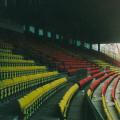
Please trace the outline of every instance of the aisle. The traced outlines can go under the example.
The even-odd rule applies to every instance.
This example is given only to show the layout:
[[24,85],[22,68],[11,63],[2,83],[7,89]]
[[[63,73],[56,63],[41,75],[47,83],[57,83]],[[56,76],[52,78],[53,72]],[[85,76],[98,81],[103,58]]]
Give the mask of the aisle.
[[70,86],[74,84],[72,83],[68,83],[67,86],[66,86],[61,90],[49,99],[45,104],[41,106],[40,110],[34,114],[34,116],[29,120],[58,120],[59,118],[58,106],[58,102],[60,101],[62,97],[65,93],[70,87]]
[[[104,82],[100,84],[95,90],[93,94],[92,100],[92,104],[93,103],[95,108],[99,113],[101,117],[101,118],[105,120],[106,118],[105,112],[104,112],[102,103],[101,99],[102,101],[101,94],[101,90],[104,83]],[[105,94],[107,101],[107,105],[110,112],[113,117],[114,120],[119,120],[119,118],[116,110],[113,101],[112,103],[111,95],[111,91],[114,81],[115,80],[113,80],[108,87],[106,92],[106,96]]]
[[13,101],[11,101],[6,104],[4,104],[0,105],[0,120],[17,120],[18,116],[18,109],[19,111],[18,106],[15,99],[14,101],[13,99]]
[[120,120],[119,116],[116,109],[113,101],[112,100],[111,95],[111,91],[113,87],[114,83],[114,80],[113,80],[108,87],[106,93],[107,105],[110,112],[113,118],[113,120]]
[[[65,87],[63,88],[58,92],[50,98],[49,98],[47,102],[42,105],[40,109],[36,112],[30,120],[55,120],[59,118],[58,110],[57,105],[60,100],[64,94],[70,87],[71,86],[74,84],[70,82],[71,83],[67,83]],[[0,120],[18,120],[19,109],[17,104],[16,101],[17,100],[13,100],[9,102],[8,103],[3,105],[2,103],[0,106]]]
[[102,119],[103,119],[107,118],[105,116],[105,112],[104,114],[102,103],[101,90],[102,86],[104,83],[104,82],[100,84],[95,90],[93,94],[92,101],[93,104],[95,108],[98,112]]
[[76,95],[74,97],[71,103],[70,108],[68,114],[68,119],[66,120],[83,120],[83,109],[84,95],[84,93],[85,95],[84,90],[80,91],[78,91]]

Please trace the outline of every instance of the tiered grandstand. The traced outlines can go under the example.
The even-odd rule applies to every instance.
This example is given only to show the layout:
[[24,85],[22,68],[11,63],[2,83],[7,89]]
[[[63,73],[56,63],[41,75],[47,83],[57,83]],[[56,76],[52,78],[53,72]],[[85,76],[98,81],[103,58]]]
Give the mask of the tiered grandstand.
[[61,0],[60,1],[54,0],[0,0],[0,120],[120,120],[120,43],[120,10],[120,1],[100,0]]
[[[4,120],[10,120],[14,119],[21,120],[32,120],[53,119],[51,120],[57,119],[66,120],[64,119],[73,120],[84,119],[88,119],[88,117],[84,115],[88,114],[89,117],[97,120],[119,120],[120,107],[119,98],[119,82],[120,78],[119,73],[119,67],[116,66],[116,64],[110,63],[97,58],[96,56],[92,57],[92,54],[88,56],[83,53],[77,54],[69,51],[65,48],[56,47],[55,44],[51,44],[49,41],[45,44],[42,42],[37,42],[29,41],[29,45],[27,40],[21,44],[15,41],[11,42],[2,40],[0,43],[0,77],[1,81],[0,82],[0,118]],[[74,107],[78,104],[81,106]],[[107,60],[107,57],[103,59]],[[89,113],[89,109],[91,110]],[[41,112],[45,112],[44,114]],[[83,103],[86,102],[87,104]],[[49,105],[52,104],[53,106]]]

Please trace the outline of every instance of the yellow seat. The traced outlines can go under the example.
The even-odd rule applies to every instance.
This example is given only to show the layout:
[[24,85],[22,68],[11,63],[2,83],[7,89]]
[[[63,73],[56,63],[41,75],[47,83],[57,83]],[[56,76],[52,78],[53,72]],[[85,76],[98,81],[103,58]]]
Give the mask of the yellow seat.
[[79,88],[79,85],[78,84],[74,84],[65,94],[62,99],[59,103],[60,110],[64,118],[66,119],[67,115],[67,112],[71,99],[76,92]]
[[[18,100],[19,103],[20,101],[19,105],[20,103],[20,107],[22,110],[20,111],[24,112],[25,118],[27,119],[38,109],[41,104],[43,104],[43,103],[47,98],[48,100],[48,95],[47,93],[55,88],[61,84],[65,83],[67,80],[66,78],[60,78],[62,79],[58,79],[41,87],[40,87],[35,90],[34,90],[28,94],[24,97],[23,98],[25,99],[19,98],[23,100]],[[21,101],[24,100],[25,101],[21,103]]]

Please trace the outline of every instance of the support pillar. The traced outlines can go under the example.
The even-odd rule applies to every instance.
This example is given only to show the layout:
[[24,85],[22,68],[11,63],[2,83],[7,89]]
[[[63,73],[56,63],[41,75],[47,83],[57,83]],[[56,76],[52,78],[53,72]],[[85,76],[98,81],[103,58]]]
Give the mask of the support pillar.
[[100,52],[100,43],[98,43],[98,52]]
[[84,49],[84,43],[85,42],[81,41],[81,48]]
[[90,43],[90,50],[92,50],[92,43]]

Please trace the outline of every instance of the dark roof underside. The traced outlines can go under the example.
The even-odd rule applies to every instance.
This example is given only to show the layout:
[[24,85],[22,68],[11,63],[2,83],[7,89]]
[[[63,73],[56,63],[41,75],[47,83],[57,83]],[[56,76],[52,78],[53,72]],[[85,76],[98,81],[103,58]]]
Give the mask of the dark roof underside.
[[69,35],[74,38],[83,40],[87,41],[91,42],[90,41],[98,43],[107,42],[120,42],[120,0],[58,0],[8,0],[8,9],[3,12],[8,17],[10,17],[15,20],[23,24],[30,24],[38,26],[52,30],[54,30],[66,35]]

